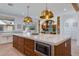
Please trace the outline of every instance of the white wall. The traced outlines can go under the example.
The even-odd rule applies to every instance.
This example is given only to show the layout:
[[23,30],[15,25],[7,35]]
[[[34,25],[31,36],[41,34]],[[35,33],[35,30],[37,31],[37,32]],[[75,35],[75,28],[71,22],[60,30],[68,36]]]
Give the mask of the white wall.
[[75,13],[70,13],[72,14],[67,14],[62,16],[61,19],[61,29],[60,27],[61,31],[60,33],[63,35],[63,34],[66,35],[70,35],[71,39],[77,40],[75,41],[77,42],[76,45],[79,46],[79,14]]
[[68,14],[61,16],[61,20],[60,18],[61,22],[61,23],[60,31],[61,29],[60,33],[63,35],[67,35],[71,36],[72,39],[76,39],[77,34],[76,34],[78,30],[78,25],[77,14],[75,13],[70,13],[72,14]]
[[77,14],[77,21],[78,19],[77,23],[78,21],[78,25],[77,34],[76,32],[77,36],[77,46],[79,46],[79,11]]
[[15,17],[15,31],[23,31],[23,17]]

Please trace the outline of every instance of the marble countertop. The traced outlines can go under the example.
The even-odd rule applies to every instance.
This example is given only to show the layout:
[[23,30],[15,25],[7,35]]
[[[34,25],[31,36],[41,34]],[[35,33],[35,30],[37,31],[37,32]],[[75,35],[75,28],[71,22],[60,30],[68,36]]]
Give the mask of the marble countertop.
[[58,35],[54,34],[56,35],[52,34],[45,34],[33,35],[20,34],[14,34],[14,35],[26,38],[29,38],[36,41],[42,42],[53,45],[58,45],[62,43],[70,38],[70,36],[66,35]]

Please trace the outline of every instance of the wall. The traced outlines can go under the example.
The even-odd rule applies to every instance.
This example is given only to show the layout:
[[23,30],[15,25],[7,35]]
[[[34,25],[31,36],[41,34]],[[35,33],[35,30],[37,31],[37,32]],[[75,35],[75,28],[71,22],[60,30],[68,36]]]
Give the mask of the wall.
[[23,17],[15,17],[15,31],[23,31]]
[[78,22],[77,20],[78,24],[78,29],[76,30],[78,30],[76,34],[77,36],[77,45],[79,48],[79,12],[77,12],[77,18]]
[[62,34],[60,35],[68,35],[72,38],[70,39],[76,40],[77,44],[76,42],[76,45],[79,46],[79,14],[75,13],[72,13],[64,15],[61,17],[62,22],[61,20],[61,29],[60,27],[61,31],[60,33]]
[[72,24],[74,21],[72,20],[76,19],[76,16],[72,14],[67,14],[60,16],[61,17],[60,20],[60,34],[66,34],[71,35],[71,30]]

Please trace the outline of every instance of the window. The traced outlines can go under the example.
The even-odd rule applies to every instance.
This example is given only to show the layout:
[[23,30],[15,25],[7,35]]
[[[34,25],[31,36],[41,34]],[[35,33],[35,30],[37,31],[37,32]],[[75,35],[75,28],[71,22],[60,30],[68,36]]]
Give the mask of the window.
[[8,30],[8,32],[13,31],[15,27],[14,22],[14,20],[0,20],[0,31],[2,31],[7,32]]
[[0,31],[3,31],[3,27],[4,26],[0,25]]

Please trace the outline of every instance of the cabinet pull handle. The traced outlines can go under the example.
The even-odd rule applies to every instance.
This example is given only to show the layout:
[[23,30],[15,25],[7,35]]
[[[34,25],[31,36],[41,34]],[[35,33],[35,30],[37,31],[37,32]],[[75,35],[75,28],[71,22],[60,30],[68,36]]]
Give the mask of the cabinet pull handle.
[[65,41],[65,47],[67,47],[67,43]]

